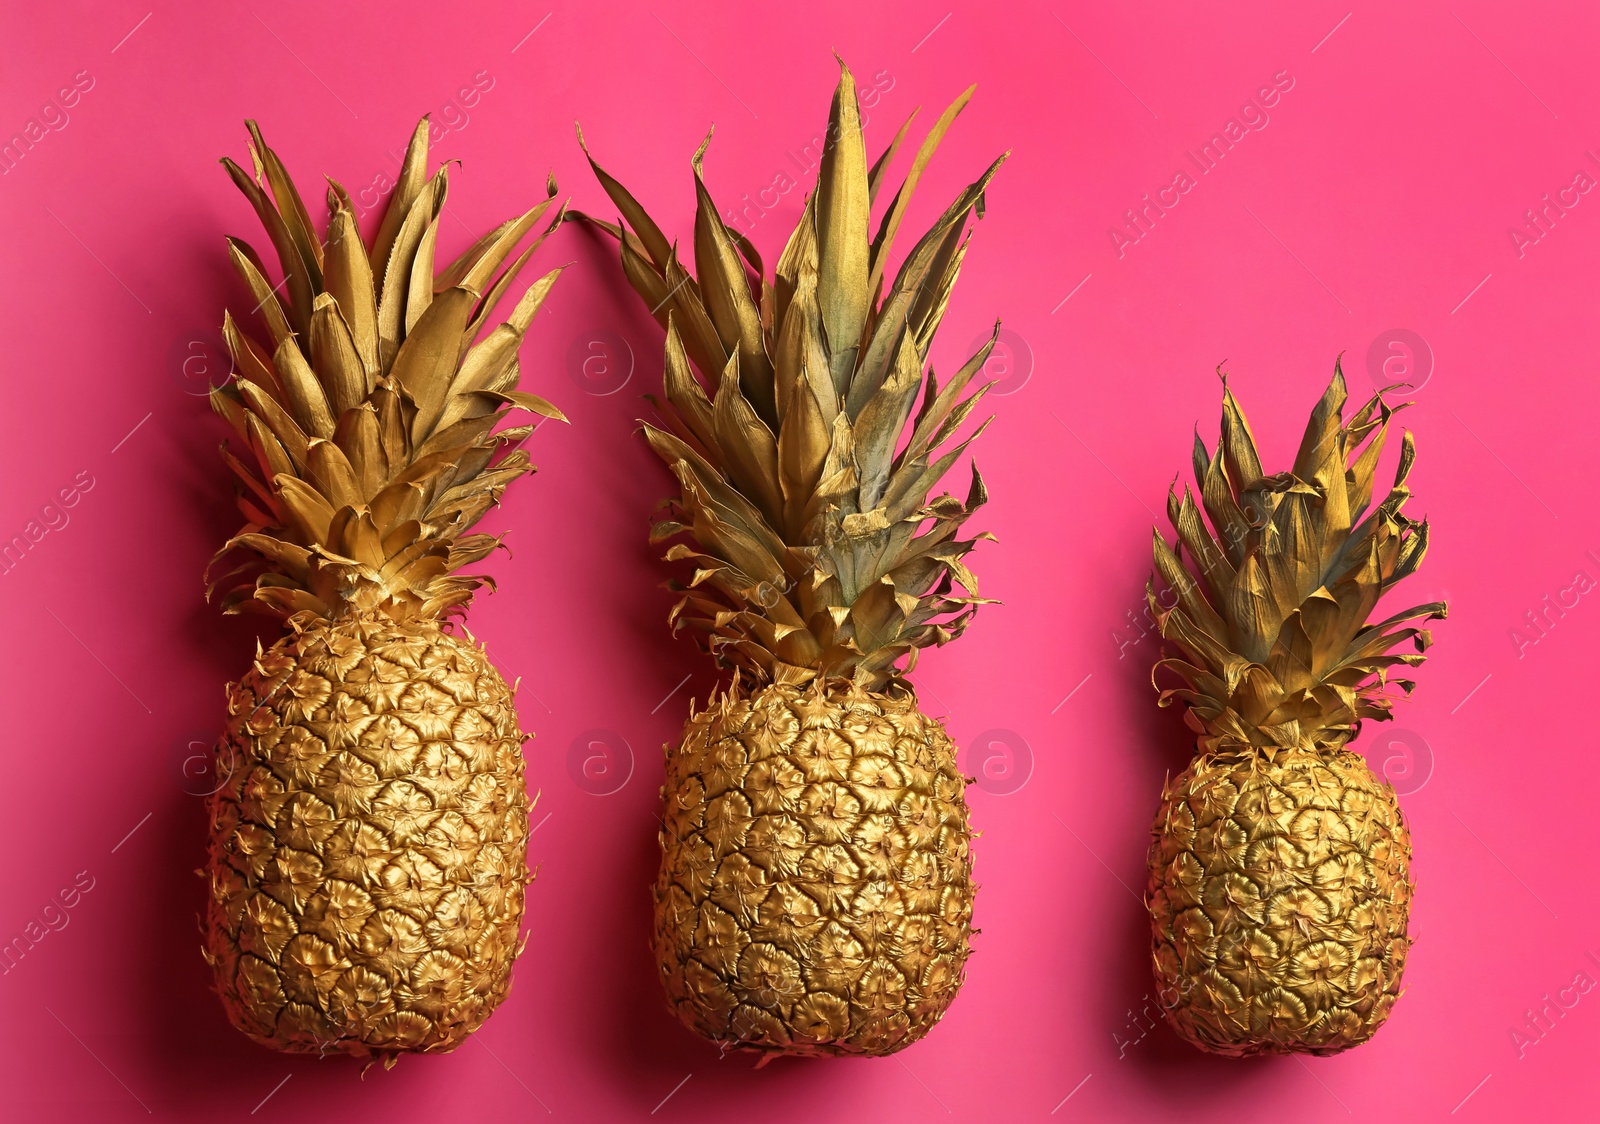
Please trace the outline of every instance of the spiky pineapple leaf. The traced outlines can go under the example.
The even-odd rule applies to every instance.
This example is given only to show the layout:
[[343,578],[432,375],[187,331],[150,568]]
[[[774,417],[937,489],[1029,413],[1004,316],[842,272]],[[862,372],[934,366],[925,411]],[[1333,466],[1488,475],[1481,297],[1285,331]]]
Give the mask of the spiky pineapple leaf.
[[972,386],[994,342],[990,340],[944,387],[926,366],[927,350],[956,280],[968,234],[999,161],[963,190],[907,255],[885,297],[877,293],[910,199],[935,148],[972,93],[961,94],[920,146],[912,168],[870,238],[871,211],[910,121],[868,170],[853,77],[842,62],[819,177],[768,281],[753,246],[722,222],[703,175],[704,144],[692,159],[696,202],[694,277],[632,195],[588,154],[593,170],[623,221],[587,220],[617,240],[623,273],[667,331],[662,425],[645,425],[646,438],[679,479],[681,491],[653,526],[652,541],[674,543],[667,558],[697,567],[669,619],[694,632],[717,658],[760,679],[799,683],[816,676],[852,678],[878,687],[909,672],[920,648],[957,638],[983,600],[963,558],[984,535],[961,541],[955,531],[988,496],[975,469],[966,501],[930,492],[987,423],[955,442],[987,386]]
[[[1168,514],[1179,543],[1171,547],[1156,533],[1154,556],[1164,595],[1151,583],[1147,597],[1161,633],[1185,658],[1159,660],[1154,674],[1173,673],[1183,686],[1162,689],[1161,704],[1184,702],[1203,754],[1250,746],[1265,750],[1340,746],[1356,735],[1363,718],[1385,719],[1392,711],[1391,685],[1409,693],[1411,680],[1389,678],[1391,667],[1417,667],[1432,636],[1410,622],[1445,617],[1442,601],[1419,605],[1374,623],[1370,619],[1382,595],[1417,568],[1426,552],[1428,525],[1400,514],[1416,447],[1406,432],[1394,486],[1386,500],[1368,513],[1373,476],[1394,410],[1379,393],[1345,422],[1346,387],[1337,363],[1333,378],[1311,415],[1291,472],[1266,477],[1244,414],[1224,380],[1222,433],[1214,455],[1196,434],[1193,458],[1209,528],[1189,492],[1169,491]],[[1412,640],[1418,651],[1393,657],[1388,651]]]
[[456,572],[485,556],[494,539],[466,534],[513,480],[533,470],[520,445],[530,427],[494,428],[513,409],[565,420],[555,405],[518,389],[517,345],[560,270],[530,285],[509,318],[474,349],[479,329],[539,242],[559,224],[565,211],[508,268],[501,267],[554,201],[553,179],[543,202],[499,226],[444,270],[450,283],[442,285],[433,258],[447,180],[444,169],[427,178],[427,118],[414,130],[398,182],[370,250],[362,245],[347,192],[330,180],[328,231],[320,242],[285,166],[249,123],[255,181],[230,160],[223,164],[268,231],[285,277],[277,283],[249,244],[230,238],[229,258],[252,294],[273,346],[257,344],[230,314],[223,330],[238,373],[233,383],[211,393],[213,406],[250,450],[248,460],[224,451],[224,461],[239,480],[244,527],[213,560],[210,590],[230,613],[253,608],[282,615],[307,612],[327,616],[355,608],[425,616],[464,609],[482,578]]

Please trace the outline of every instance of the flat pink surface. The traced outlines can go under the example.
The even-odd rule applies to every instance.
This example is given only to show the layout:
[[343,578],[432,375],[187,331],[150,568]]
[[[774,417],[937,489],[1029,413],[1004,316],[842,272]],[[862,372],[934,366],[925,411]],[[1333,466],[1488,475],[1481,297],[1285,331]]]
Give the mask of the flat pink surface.
[[[0,137],[31,130],[36,143],[0,179],[5,364],[0,389],[0,534],[45,532],[0,581],[5,732],[0,790],[0,939],[58,924],[0,982],[0,1115],[37,1120],[606,1120],[964,1120],[1593,1119],[1600,1001],[1600,913],[1593,875],[1594,650],[1600,619],[1600,521],[1595,510],[1600,193],[1600,97],[1594,81],[1600,12],[1582,4],[1341,6],[1004,4],[614,5],[369,6],[114,3],[9,5],[0,37]],[[535,198],[550,167],[576,205],[609,213],[572,137],[577,117],[597,154],[673,230],[691,229],[690,154],[713,121],[709,185],[772,262],[804,193],[772,189],[826,122],[833,47],[876,92],[866,132],[875,152],[918,104],[925,124],[970,81],[980,89],[926,178],[913,218],[925,221],[997,152],[1010,147],[933,358],[950,371],[997,314],[1015,335],[995,426],[976,448],[994,499],[977,522],[1000,537],[970,559],[995,598],[960,644],[929,654],[917,679],[983,779],[974,790],[981,932],[965,989],[936,1032],[893,1059],[752,1066],[696,1040],[665,1014],[646,947],[660,746],[715,681],[705,658],[670,637],[646,520],[670,482],[633,431],[659,376],[661,340],[599,240],[569,226],[540,257],[573,262],[522,351],[526,384],[571,414],[534,441],[540,472],[490,518],[514,546],[470,620],[508,676],[520,676],[536,815],[527,946],[507,1005],[460,1051],[366,1076],[350,1060],[279,1056],[251,1045],[225,1023],[198,952],[204,785],[184,769],[219,729],[223,683],[246,668],[254,633],[201,601],[201,567],[236,523],[202,388],[224,301],[248,308],[225,263],[222,235],[260,232],[215,159],[245,156],[243,117],[256,116],[304,188],[327,171],[369,203],[421,112],[445,126],[435,155],[461,161],[442,238],[454,248]],[[1285,467],[1339,352],[1358,395],[1382,372],[1428,378],[1403,420],[1418,436],[1415,512],[1433,519],[1433,550],[1405,599],[1451,601],[1415,698],[1359,744],[1396,779],[1414,832],[1418,895],[1407,994],[1374,1042],[1334,1059],[1230,1061],[1201,1056],[1143,1018],[1150,988],[1138,888],[1162,775],[1181,767],[1188,737],[1146,681],[1157,646],[1135,623],[1166,484],[1188,465],[1193,423],[1214,441],[1223,360],[1272,462]],[[1189,159],[1232,121],[1236,144],[1207,172]],[[1171,205],[1142,232],[1123,219],[1149,195]]]

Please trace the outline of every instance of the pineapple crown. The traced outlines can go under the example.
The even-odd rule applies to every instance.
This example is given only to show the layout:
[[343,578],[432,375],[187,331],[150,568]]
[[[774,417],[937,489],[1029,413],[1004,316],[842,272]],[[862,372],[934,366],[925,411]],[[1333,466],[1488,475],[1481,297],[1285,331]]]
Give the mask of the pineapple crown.
[[886,264],[911,195],[933,153],[974,90],[963,92],[931,128],[873,235],[868,226],[886,174],[915,117],[914,111],[870,170],[866,160],[854,78],[842,62],[816,187],[769,280],[750,240],[725,226],[703,180],[702,161],[710,135],[695,154],[694,276],[636,199],[590,157],[591,166],[621,216],[616,224],[582,216],[619,240],[623,272],[666,330],[665,402],[655,402],[664,425],[644,424],[645,437],[678,479],[681,495],[664,503],[650,537],[655,544],[678,538],[665,559],[692,561],[695,572],[669,616],[674,628],[689,627],[718,661],[763,681],[803,684],[817,677],[850,679],[876,690],[910,672],[920,648],[959,637],[983,599],[962,559],[985,534],[958,541],[958,528],[988,498],[975,464],[965,500],[929,492],[982,429],[945,448],[989,386],[968,391],[994,344],[993,337],[942,386],[925,363],[971,236],[968,219],[983,216],[985,190],[1005,155],[962,191],[911,250],[890,282]]
[[500,268],[553,204],[556,186],[550,178],[545,201],[487,233],[441,272],[434,272],[435,245],[447,188],[448,165],[426,176],[428,121],[424,116],[412,135],[393,194],[369,247],[360,238],[354,205],[344,187],[329,179],[327,237],[319,242],[303,201],[279,158],[248,121],[253,177],[226,157],[221,163],[257,213],[276,252],[283,279],[274,285],[258,252],[241,239],[228,238],[230,259],[255,300],[272,346],[260,345],[227,313],[223,329],[237,377],[211,392],[211,403],[247,449],[242,459],[223,446],[222,455],[239,480],[238,505],[247,522],[212,561],[208,598],[221,593],[224,612],[257,610],[292,619],[382,608],[392,615],[435,616],[464,609],[484,577],[456,573],[493,552],[498,537],[466,533],[499,498],[511,481],[534,470],[521,446],[534,426],[494,427],[512,408],[566,420],[553,405],[518,389],[521,338],[562,270],[556,269],[528,286],[508,318],[482,335],[493,311],[539,244],[562,223],[564,207],[510,265]]
[[[1427,550],[1428,526],[1401,513],[1416,449],[1410,432],[1404,432],[1395,483],[1384,500],[1372,507],[1374,475],[1394,411],[1379,392],[1344,422],[1345,382],[1337,361],[1333,379],[1312,413],[1291,472],[1265,475],[1247,422],[1224,378],[1220,444],[1210,455],[1196,432],[1193,463],[1206,519],[1188,489],[1169,491],[1168,514],[1179,540],[1171,547],[1154,532],[1154,563],[1164,587],[1159,594],[1152,580],[1146,595],[1162,636],[1178,652],[1157,662],[1155,672],[1172,671],[1184,686],[1161,690],[1161,706],[1182,699],[1202,754],[1253,747],[1270,755],[1277,749],[1339,747],[1358,734],[1362,718],[1391,719],[1391,684],[1409,695],[1415,683],[1390,671],[1421,665],[1432,634],[1407,622],[1446,617],[1444,602],[1417,605],[1373,624],[1368,621],[1383,594],[1418,568]],[[1415,651],[1390,654],[1407,640]]]

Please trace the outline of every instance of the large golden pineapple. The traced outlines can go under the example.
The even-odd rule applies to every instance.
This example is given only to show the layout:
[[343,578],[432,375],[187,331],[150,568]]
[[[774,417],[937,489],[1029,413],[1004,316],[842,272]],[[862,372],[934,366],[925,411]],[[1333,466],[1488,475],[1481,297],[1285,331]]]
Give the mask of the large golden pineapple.
[[924,142],[873,237],[869,214],[906,127],[868,170],[853,77],[842,68],[817,184],[769,282],[753,246],[724,226],[699,174],[705,146],[696,155],[695,277],[635,199],[595,164],[595,171],[628,227],[596,222],[620,240],[623,269],[666,330],[664,426],[644,430],[681,485],[651,536],[695,571],[670,619],[693,632],[734,679],[689,719],[680,746],[667,749],[654,945],[668,1000],[685,1025],[723,1046],[774,1055],[888,1054],[924,1036],[944,1013],[964,978],[973,906],[971,835],[955,749],[939,720],[922,713],[908,675],[920,648],[958,637],[982,601],[963,559],[976,540],[957,540],[958,528],[987,497],[975,467],[966,500],[929,492],[977,434],[946,448],[987,387],[966,393],[994,345],[991,341],[941,386],[925,362],[996,163],[957,197],[889,279],[886,264],[915,182],[971,90],[949,107]]
[[216,753],[220,786],[212,798],[205,952],[230,1021],[256,1042],[293,1053],[339,1051],[392,1063],[403,1051],[450,1051],[489,1016],[506,994],[523,912],[529,808],[513,692],[469,635],[448,619],[463,612],[484,578],[459,572],[496,549],[497,537],[469,531],[514,479],[533,470],[521,445],[533,427],[494,428],[512,407],[560,418],[551,405],[518,389],[518,345],[560,270],[529,286],[507,321],[488,327],[494,308],[561,212],[518,258],[501,267],[552,206],[552,197],[494,230],[438,274],[433,259],[448,171],[427,176],[427,119],[413,134],[397,186],[370,247],[362,243],[350,198],[333,183],[325,242],[318,239],[288,172],[250,124],[254,178],[228,160],[224,165],[263,221],[285,278],[274,286],[260,257],[243,241],[230,240],[232,262],[257,300],[271,345],[258,344],[228,316],[224,329],[238,377],[211,398],[246,450],[223,455],[239,479],[244,528],[219,552],[212,589],[228,612],[261,610],[281,618],[287,630],[228,691],[227,726]]
[[[1148,594],[1162,636],[1177,652],[1156,664],[1184,684],[1161,692],[1162,706],[1181,699],[1198,738],[1197,758],[1165,789],[1153,831],[1147,894],[1159,995],[1169,1021],[1182,1037],[1208,1052],[1234,1056],[1264,1053],[1332,1054],[1367,1041],[1387,1018],[1399,992],[1408,949],[1410,839],[1394,793],[1348,746],[1364,719],[1391,719],[1391,686],[1409,694],[1415,684],[1395,671],[1420,666],[1432,636],[1407,622],[1445,617],[1444,603],[1423,604],[1371,622],[1379,598],[1421,565],[1429,527],[1402,514],[1415,445],[1405,432],[1394,487],[1373,507],[1373,477],[1394,410],[1377,394],[1345,422],[1346,386],[1336,364],[1334,378],[1311,416],[1292,471],[1266,476],[1245,418],[1224,382],[1221,439],[1213,456],[1196,436],[1194,467],[1202,498],[1169,494],[1168,513],[1179,539],[1172,548],[1156,533],[1155,564],[1164,587]],[[1414,652],[1391,651],[1409,640]]]

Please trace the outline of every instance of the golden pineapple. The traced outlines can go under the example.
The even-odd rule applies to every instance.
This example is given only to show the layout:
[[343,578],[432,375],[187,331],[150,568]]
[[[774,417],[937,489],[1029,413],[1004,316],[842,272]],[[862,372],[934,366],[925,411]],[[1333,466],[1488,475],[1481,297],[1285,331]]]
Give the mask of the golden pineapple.
[[[1445,617],[1443,602],[1424,604],[1370,623],[1380,596],[1418,568],[1426,552],[1429,527],[1402,514],[1415,445],[1405,432],[1394,487],[1373,507],[1373,477],[1394,410],[1377,394],[1345,422],[1346,386],[1336,364],[1334,378],[1311,416],[1291,472],[1265,475],[1247,422],[1224,382],[1221,438],[1213,456],[1197,436],[1193,460],[1202,500],[1169,492],[1168,514],[1179,538],[1173,548],[1155,533],[1155,564],[1165,589],[1147,594],[1162,636],[1177,652],[1155,665],[1184,684],[1161,692],[1161,706],[1180,699],[1199,738],[1196,760],[1165,789],[1154,827],[1146,898],[1152,923],[1154,968],[1166,1017],[1181,1036],[1205,1051],[1232,1056],[1266,1053],[1334,1054],[1371,1038],[1392,1010],[1409,948],[1410,839],[1393,790],[1347,747],[1365,719],[1391,719],[1391,684],[1409,695],[1415,683],[1392,672],[1421,665],[1432,635],[1408,622]],[[1391,653],[1408,640],[1416,651]]]
[[496,305],[561,214],[505,269],[503,263],[550,209],[554,195],[492,231],[436,276],[433,259],[448,170],[427,178],[427,119],[412,135],[398,183],[370,248],[362,243],[350,197],[332,183],[326,241],[320,242],[287,171],[251,122],[253,177],[227,159],[224,164],[261,219],[276,250],[285,280],[274,287],[258,254],[241,240],[230,240],[230,257],[256,300],[272,344],[265,347],[225,318],[237,378],[211,397],[247,452],[223,456],[239,479],[244,526],[212,563],[225,612],[264,611],[281,619],[287,630],[227,692],[227,727],[216,753],[222,785],[212,797],[205,952],[230,1021],[256,1042],[293,1053],[339,1051],[392,1063],[402,1051],[450,1051],[490,1015],[506,994],[523,912],[529,808],[513,692],[464,628],[451,627],[485,578],[458,572],[494,551],[498,538],[469,531],[514,479],[533,470],[521,445],[533,426],[494,429],[512,407],[561,418],[549,403],[519,390],[518,345],[560,270],[530,285],[507,320],[484,332]]
[[769,281],[752,245],[725,227],[700,177],[704,144],[696,155],[695,278],[635,199],[596,164],[594,171],[630,229],[596,222],[620,241],[623,270],[666,329],[664,425],[644,427],[681,489],[653,529],[652,542],[674,540],[666,559],[693,561],[694,573],[670,620],[691,630],[734,680],[688,721],[680,746],[666,752],[661,870],[655,886],[655,952],[670,1004],[687,1027],[722,1045],[773,1055],[888,1054],[922,1037],[942,1016],[963,980],[973,905],[969,820],[954,748],[940,721],[921,713],[908,675],[921,648],[955,639],[983,601],[962,559],[977,541],[956,539],[960,526],[987,497],[975,467],[966,500],[928,493],[976,435],[944,449],[987,388],[966,392],[988,357],[992,340],[941,387],[925,362],[996,163],[962,192],[909,253],[881,300],[893,238],[924,166],[972,91],[957,98],[925,139],[873,238],[869,213],[910,121],[868,170],[853,77],[842,66],[817,186]]

